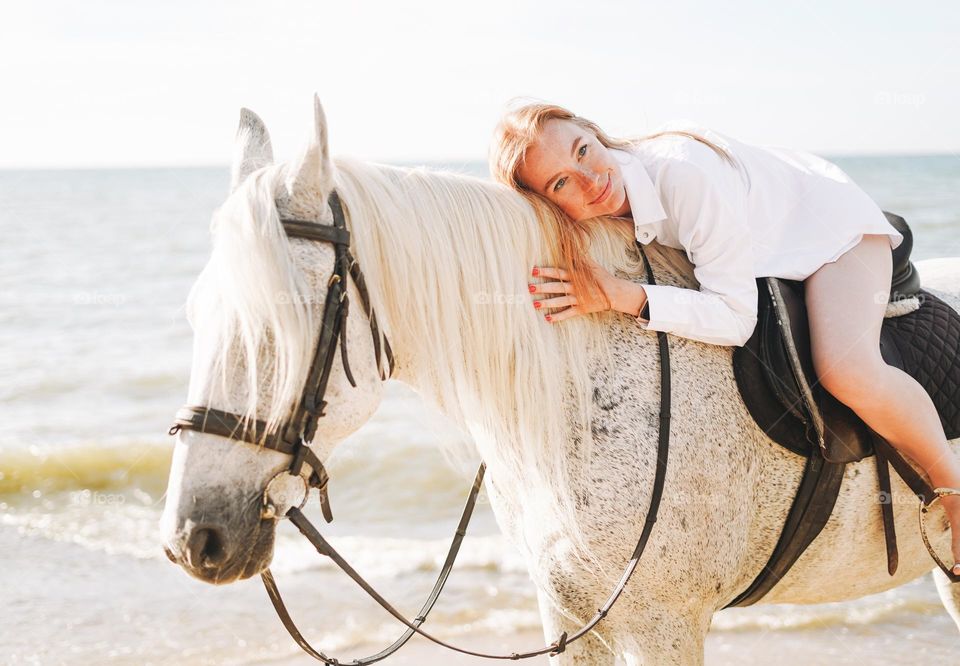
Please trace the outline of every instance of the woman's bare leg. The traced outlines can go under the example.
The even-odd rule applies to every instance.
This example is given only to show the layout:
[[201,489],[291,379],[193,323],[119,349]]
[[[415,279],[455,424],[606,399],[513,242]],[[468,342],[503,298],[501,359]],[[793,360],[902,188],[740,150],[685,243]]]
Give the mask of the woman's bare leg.
[[[908,374],[887,364],[880,355],[879,342],[882,321],[889,295],[892,271],[892,256],[888,235],[867,234],[858,244],[834,262],[825,265],[804,281],[815,370],[822,386],[861,417],[872,429],[919,464],[929,476],[934,487],[944,486],[960,488],[960,461],[950,450],[936,409],[926,391]],[[950,519],[954,562],[960,562],[960,497],[944,497],[942,501]],[[959,563],[952,570],[960,572]]]

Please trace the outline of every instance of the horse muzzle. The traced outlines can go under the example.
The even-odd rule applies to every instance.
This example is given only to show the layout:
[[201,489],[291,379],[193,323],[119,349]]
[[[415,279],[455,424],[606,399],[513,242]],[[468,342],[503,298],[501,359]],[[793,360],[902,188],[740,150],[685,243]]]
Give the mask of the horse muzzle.
[[[188,515],[177,521],[173,528],[164,530],[164,553],[170,561],[180,566],[193,577],[212,584],[226,584],[256,575],[269,567],[273,554],[276,520],[264,517],[265,508],[259,502],[247,504],[241,512],[205,510],[202,514]],[[218,515],[224,519],[212,519]]]

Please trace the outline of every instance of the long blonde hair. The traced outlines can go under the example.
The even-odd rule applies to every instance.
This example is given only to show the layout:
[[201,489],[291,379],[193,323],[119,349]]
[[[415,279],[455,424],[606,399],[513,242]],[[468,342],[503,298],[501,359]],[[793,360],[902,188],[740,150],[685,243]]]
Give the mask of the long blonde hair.
[[[610,300],[588,267],[587,256],[589,237],[586,224],[572,220],[553,202],[530,188],[520,180],[518,173],[523,164],[529,147],[537,141],[546,122],[555,119],[570,121],[595,135],[599,142],[607,148],[629,150],[641,142],[665,135],[685,136],[707,145],[731,165],[735,164],[730,154],[722,147],[695,133],[681,130],[667,130],[644,136],[624,139],[610,136],[595,123],[561,106],[542,102],[531,102],[507,111],[496,127],[490,149],[489,160],[490,173],[495,180],[516,190],[528,198],[544,222],[556,229],[561,257],[568,272],[575,293],[600,295],[610,308]],[[550,225],[543,217],[551,217],[566,223]]]

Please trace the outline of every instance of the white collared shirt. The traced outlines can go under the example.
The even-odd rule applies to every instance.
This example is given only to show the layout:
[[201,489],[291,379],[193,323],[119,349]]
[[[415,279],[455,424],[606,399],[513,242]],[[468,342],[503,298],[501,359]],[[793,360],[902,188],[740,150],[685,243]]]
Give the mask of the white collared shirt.
[[711,344],[741,346],[750,338],[757,321],[758,295],[755,277],[772,276],[802,280],[855,245],[862,233],[890,233],[893,248],[904,239],[889,223],[878,206],[836,166],[812,154],[780,148],[753,146],[685,121],[661,129],[683,129],[695,133],[728,150],[739,166],[733,167],[702,142],[672,134],[644,141],[627,151],[611,149],[620,164],[638,241],[646,245],[655,238],[660,244],[686,251],[700,286],[699,290],[663,285],[645,285],[649,319],[637,317],[643,328],[671,333]]

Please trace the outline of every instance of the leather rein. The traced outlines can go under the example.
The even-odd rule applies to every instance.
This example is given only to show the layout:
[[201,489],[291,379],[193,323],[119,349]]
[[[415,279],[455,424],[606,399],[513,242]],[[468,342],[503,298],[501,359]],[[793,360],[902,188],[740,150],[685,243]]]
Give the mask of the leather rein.
[[[349,367],[345,333],[349,304],[347,293],[347,275],[353,278],[371,327],[378,372],[382,381],[393,375],[394,359],[387,337],[383,338],[390,373],[384,374],[381,362],[380,334],[362,273],[349,248],[350,236],[339,197],[335,189],[328,198],[335,222],[332,226],[309,221],[280,219],[288,237],[333,243],[335,251],[334,271],[329,281],[318,343],[302,397],[289,419],[277,431],[269,432],[263,420],[243,418],[237,414],[204,406],[190,405],[180,408],[168,433],[172,436],[185,429],[224,437],[236,443],[244,442],[262,446],[291,456],[290,466],[269,481],[263,492],[261,515],[262,520],[289,519],[320,554],[332,560],[382,607],[406,627],[402,635],[386,648],[375,654],[347,662],[326,655],[312,647],[302,635],[288,612],[269,568],[261,573],[262,582],[279,617],[293,640],[310,656],[332,666],[364,666],[384,659],[400,648],[415,633],[454,651],[483,658],[518,660],[547,654],[555,656],[563,652],[568,644],[582,637],[604,618],[617,600],[638,563],[655,522],[663,490],[669,449],[670,407],[670,382],[669,347],[665,333],[657,332],[660,353],[661,391],[657,461],[650,505],[638,542],[615,588],[606,601],[583,627],[571,635],[564,631],[554,643],[528,652],[499,655],[472,651],[446,643],[420,628],[435,604],[453,567],[479,494],[486,466],[481,462],[443,565],[431,591],[416,617],[410,621],[377,592],[333,547],[301,512],[312,487],[317,489],[324,518],[329,523],[333,519],[327,492],[329,477],[321,461],[309,448],[327,403],[323,399],[339,341],[343,369],[352,386],[357,387]],[[288,475],[302,482],[302,498],[284,511],[285,498],[275,496],[273,484]],[[641,244],[636,242],[644,261],[649,284],[656,284],[651,267]],[[306,464],[312,470],[305,480],[302,467]]]

